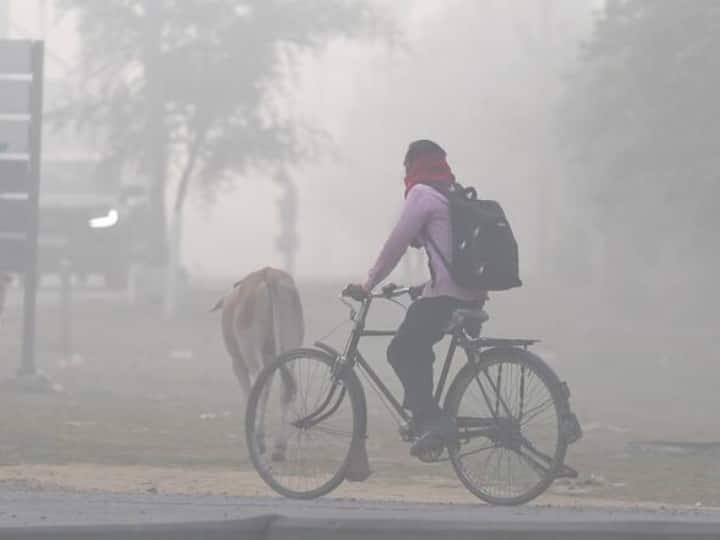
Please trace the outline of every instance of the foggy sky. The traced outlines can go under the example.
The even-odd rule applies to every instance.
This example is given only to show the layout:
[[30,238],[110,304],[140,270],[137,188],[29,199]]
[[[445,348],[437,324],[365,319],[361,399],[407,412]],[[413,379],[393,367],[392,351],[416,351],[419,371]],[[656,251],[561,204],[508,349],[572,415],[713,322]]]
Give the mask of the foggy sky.
[[[477,186],[483,196],[498,198],[506,208],[520,242],[524,269],[531,272],[537,265],[540,193],[552,182],[555,193],[562,193],[562,180],[552,177],[545,142],[550,130],[548,120],[561,71],[574,56],[578,41],[589,33],[593,1],[567,0],[553,2],[551,73],[538,64],[533,45],[527,39],[539,30],[539,1],[409,0],[375,2],[393,17],[404,37],[395,47],[376,41],[333,40],[324,53],[306,57],[296,75],[282,82],[290,91],[286,105],[290,113],[328,132],[334,140],[330,154],[321,163],[304,165],[294,171],[300,191],[301,248],[297,272],[304,277],[362,277],[373,261],[402,204],[402,157],[409,140],[432,137],[445,147],[459,181]],[[238,179],[235,189],[222,194],[212,209],[199,200],[188,207],[184,258],[191,271],[201,277],[239,276],[261,266],[281,264],[273,244],[277,229],[274,200],[279,193],[261,172]],[[48,75],[55,78],[73,70],[77,45],[71,21],[51,16],[47,20]],[[39,31],[35,0],[13,0],[11,9],[17,25],[30,32]]]

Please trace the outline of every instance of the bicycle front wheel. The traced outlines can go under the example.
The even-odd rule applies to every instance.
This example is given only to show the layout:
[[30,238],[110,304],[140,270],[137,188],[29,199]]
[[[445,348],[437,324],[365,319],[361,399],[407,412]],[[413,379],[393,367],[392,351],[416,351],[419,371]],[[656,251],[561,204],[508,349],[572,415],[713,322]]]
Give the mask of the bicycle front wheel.
[[525,503],[540,495],[551,485],[564,461],[567,445],[561,430],[561,417],[567,399],[562,390],[562,384],[552,370],[538,357],[527,351],[511,348],[489,350],[472,359],[458,374],[449,391],[445,406],[448,413],[456,417],[459,434],[458,444],[449,449],[450,459],[457,475],[468,490],[488,503],[502,505],[516,505]]
[[362,442],[365,412],[360,383],[352,370],[347,369],[337,376],[333,374],[334,360],[324,353],[313,349],[299,349],[288,352],[266,366],[259,375],[250,393],[246,413],[246,438],[251,461],[262,479],[276,492],[286,497],[302,499],[316,498],[330,492],[344,480],[352,448]]

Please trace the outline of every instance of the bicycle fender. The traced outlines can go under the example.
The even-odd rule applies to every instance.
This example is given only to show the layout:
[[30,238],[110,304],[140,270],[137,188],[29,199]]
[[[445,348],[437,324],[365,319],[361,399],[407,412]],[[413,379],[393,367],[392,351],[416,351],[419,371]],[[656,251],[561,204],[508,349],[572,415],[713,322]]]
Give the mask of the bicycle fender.
[[313,346],[330,356],[331,358],[335,359],[341,356],[340,352],[331,346],[319,341],[313,343]]

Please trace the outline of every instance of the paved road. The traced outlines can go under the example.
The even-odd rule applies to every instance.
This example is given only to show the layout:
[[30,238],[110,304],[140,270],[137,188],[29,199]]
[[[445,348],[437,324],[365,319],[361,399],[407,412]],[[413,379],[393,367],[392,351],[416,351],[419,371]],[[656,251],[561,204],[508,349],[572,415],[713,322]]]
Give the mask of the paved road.
[[292,518],[385,520],[436,521],[440,520],[462,523],[544,523],[548,524],[565,523],[672,523],[678,525],[686,523],[716,525],[720,532],[720,511],[704,510],[647,510],[608,508],[583,509],[567,507],[528,506],[517,508],[503,508],[480,505],[457,505],[382,503],[351,500],[325,499],[305,502],[272,498],[199,496],[129,495],[16,490],[4,488],[0,490],[0,527],[74,525],[141,524],[230,520],[270,514],[278,514]]

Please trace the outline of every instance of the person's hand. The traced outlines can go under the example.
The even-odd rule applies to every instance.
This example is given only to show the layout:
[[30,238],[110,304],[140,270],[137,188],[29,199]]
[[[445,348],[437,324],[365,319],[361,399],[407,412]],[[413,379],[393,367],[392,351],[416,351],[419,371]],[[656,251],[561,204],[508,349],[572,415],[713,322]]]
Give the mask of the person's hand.
[[425,286],[423,285],[417,285],[419,286],[414,286],[409,288],[409,294],[410,298],[414,301],[421,297]]
[[367,297],[369,293],[368,293],[363,285],[355,284],[350,284],[345,287],[342,293],[343,296],[348,297],[359,302],[364,301]]

